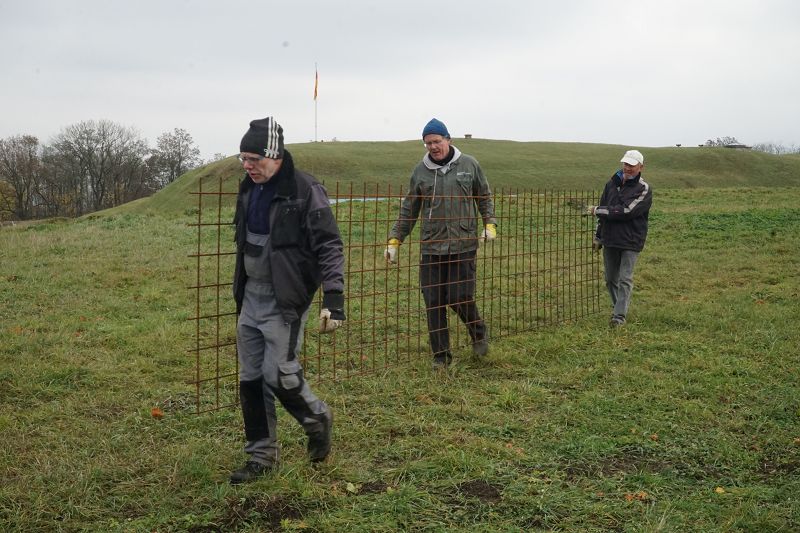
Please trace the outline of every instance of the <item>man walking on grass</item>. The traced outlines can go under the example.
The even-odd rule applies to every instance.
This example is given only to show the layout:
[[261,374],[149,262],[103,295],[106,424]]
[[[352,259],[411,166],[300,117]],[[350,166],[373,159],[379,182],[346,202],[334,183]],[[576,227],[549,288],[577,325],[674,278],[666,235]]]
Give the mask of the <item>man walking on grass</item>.
[[[452,361],[446,308],[451,307],[466,326],[472,342],[473,353],[481,358],[488,353],[488,339],[485,322],[480,315],[475,301],[476,277],[476,255],[480,240],[493,240],[496,236],[496,223],[490,187],[477,160],[452,145],[450,135],[444,123],[434,118],[425,125],[421,135],[427,152],[412,172],[407,196],[403,199],[398,218],[391,229],[384,255],[388,263],[396,264],[400,245],[411,232],[418,218],[422,218],[420,277],[421,289],[425,303],[434,369],[445,369]],[[483,222],[483,229],[479,234],[478,217]]]
[[279,456],[275,399],[300,423],[308,437],[307,451],[311,462],[323,461],[330,452],[333,416],[330,408],[312,392],[304,377],[298,357],[310,305],[320,284],[324,292],[319,330],[330,333],[345,321],[343,288],[344,270],[343,243],[324,188],[315,178],[295,168],[291,154],[283,147],[283,129],[272,117],[250,121],[250,127],[241,140],[239,158],[246,173],[240,185],[235,216],[236,259],[233,288],[238,313],[237,336],[240,399],[246,439],[245,451],[249,457],[245,465],[231,474],[230,483],[237,484],[253,480],[277,466]]
[[648,230],[649,211],[652,203],[652,190],[641,174],[644,164],[644,156],[637,150],[628,150],[620,161],[624,164],[606,184],[598,206],[587,206],[587,214],[597,216],[597,225],[593,245],[595,251],[602,249],[603,254],[606,285],[611,298],[613,309],[609,325],[614,328],[625,324],[633,288],[633,274],[636,261],[645,244]]

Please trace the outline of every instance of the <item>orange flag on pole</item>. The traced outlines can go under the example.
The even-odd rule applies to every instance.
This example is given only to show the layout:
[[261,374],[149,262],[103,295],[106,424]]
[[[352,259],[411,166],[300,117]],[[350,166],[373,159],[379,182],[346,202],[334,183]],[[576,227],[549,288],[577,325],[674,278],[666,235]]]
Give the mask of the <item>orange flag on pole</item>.
[[318,90],[318,72],[315,68],[315,75],[314,94],[314,98],[315,102],[317,100]]

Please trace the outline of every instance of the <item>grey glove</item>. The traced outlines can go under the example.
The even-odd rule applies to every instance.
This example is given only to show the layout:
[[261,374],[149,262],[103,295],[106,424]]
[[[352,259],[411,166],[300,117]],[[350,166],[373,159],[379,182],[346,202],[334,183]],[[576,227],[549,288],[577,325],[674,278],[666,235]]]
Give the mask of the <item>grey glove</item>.
[[[330,333],[342,326],[344,319],[344,314],[342,310],[330,310],[326,308],[322,308],[320,315],[320,333]],[[339,318],[333,318],[335,317],[341,317]]]

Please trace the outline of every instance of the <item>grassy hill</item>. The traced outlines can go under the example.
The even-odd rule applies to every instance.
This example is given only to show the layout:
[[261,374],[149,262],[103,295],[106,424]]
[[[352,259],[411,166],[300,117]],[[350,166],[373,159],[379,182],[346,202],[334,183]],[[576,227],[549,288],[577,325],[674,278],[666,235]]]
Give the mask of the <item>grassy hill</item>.
[[[472,361],[462,349],[449,373],[432,373],[426,346],[414,360],[375,370],[374,375],[321,384],[314,389],[336,412],[333,453],[327,462],[313,467],[305,458],[305,435],[283,409],[278,409],[282,464],[277,471],[248,486],[230,487],[227,474],[244,460],[241,414],[234,408],[197,416],[191,380],[196,362],[191,352],[193,301],[195,233],[184,222],[200,178],[222,176],[231,191],[242,172],[234,157],[193,171],[150,198],[78,220],[50,220],[0,229],[0,531],[226,532],[521,531],[607,532],[628,531],[732,532],[800,531],[800,354],[800,276],[800,158],[705,148],[644,148],[650,181],[658,188],[648,243],[636,267],[636,286],[627,327],[609,330],[606,314],[496,340],[486,361]],[[481,160],[495,187],[601,187],[625,146],[474,141],[457,143]],[[301,165],[328,182],[403,184],[423,150],[419,142],[305,144],[290,147]]]
[[[606,314],[494,342],[487,362],[470,362],[468,352],[460,351],[450,374],[432,374],[424,346],[417,359],[362,378],[324,384],[315,390],[337,413],[332,459],[316,468],[305,459],[305,439],[299,427],[279,408],[283,464],[276,473],[239,489],[227,483],[228,472],[243,462],[241,416],[234,408],[198,417],[188,380],[196,360],[191,352],[193,262],[187,258],[195,241],[183,218],[130,213],[0,228],[0,506],[0,531],[228,532],[283,531],[553,531],[576,532],[637,531],[724,532],[800,531],[800,443],[799,332],[800,188],[662,189],[654,208],[650,238],[637,266],[635,291],[628,327],[610,331]],[[154,406],[163,410],[162,419],[151,415]]]
[[[477,139],[456,139],[453,144],[478,159],[495,190],[523,188],[541,189],[600,190],[607,179],[618,168],[621,155],[630,147],[603,144],[527,142]],[[778,156],[757,152],[718,148],[694,147],[640,147],[645,156],[646,165],[645,176],[655,189],[674,188],[778,186],[800,186],[800,155]],[[332,189],[336,183],[345,190],[363,191],[363,185],[400,190],[406,186],[412,169],[425,152],[420,140],[396,142],[340,142],[295,144],[288,146],[298,167],[311,173]],[[234,156],[189,172],[152,197],[124,206],[122,210],[128,212],[181,213],[197,202],[188,192],[197,190],[197,180],[223,177],[225,190],[233,192],[242,174],[241,166]]]

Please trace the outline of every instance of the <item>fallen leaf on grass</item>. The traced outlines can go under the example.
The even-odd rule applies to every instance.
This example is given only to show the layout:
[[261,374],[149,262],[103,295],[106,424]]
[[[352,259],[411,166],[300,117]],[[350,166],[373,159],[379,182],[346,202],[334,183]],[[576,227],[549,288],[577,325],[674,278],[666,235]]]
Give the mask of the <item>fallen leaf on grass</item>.
[[659,439],[659,438],[658,434],[655,433],[650,435],[650,439],[653,441],[658,441]]
[[513,451],[518,455],[524,455],[524,450],[523,450],[519,447],[515,446],[513,443],[509,442],[505,444],[506,448]]
[[714,489],[715,493],[719,494],[723,494],[727,491],[722,487],[719,487],[719,486]]
[[358,492],[358,489],[356,485],[351,482],[346,483],[346,488],[347,492],[352,493],[354,494]]
[[164,413],[163,410],[157,407],[153,407],[152,409],[151,407],[151,415],[153,418],[160,419],[164,417]]
[[434,403],[432,398],[429,396],[425,394],[421,394],[416,396],[416,401],[421,404],[429,405]]
[[635,500],[638,501],[646,501],[649,499],[649,495],[644,491],[640,491],[635,493],[625,493],[625,500],[630,502]]
[[796,437],[798,438],[794,438],[793,442],[794,442],[795,445],[800,445],[800,437]]

